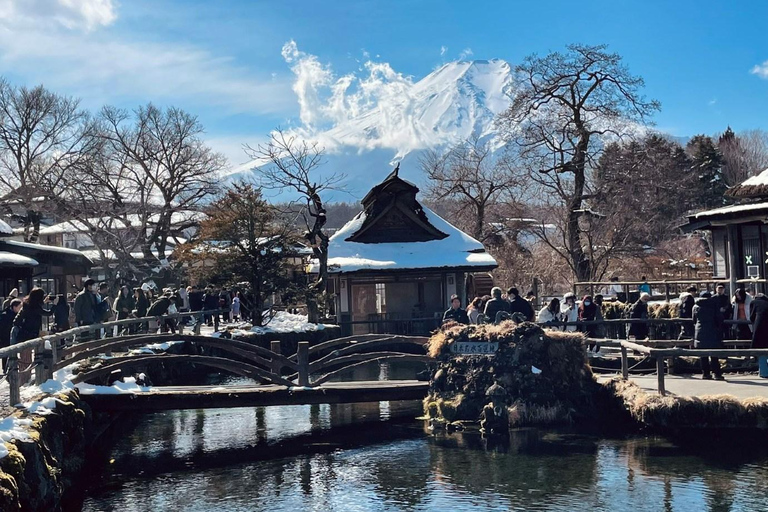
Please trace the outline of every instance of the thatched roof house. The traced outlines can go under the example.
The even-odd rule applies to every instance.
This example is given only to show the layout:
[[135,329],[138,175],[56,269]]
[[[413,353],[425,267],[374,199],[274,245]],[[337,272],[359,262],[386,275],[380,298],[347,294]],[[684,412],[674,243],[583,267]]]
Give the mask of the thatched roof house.
[[466,305],[467,284],[475,273],[485,273],[497,267],[497,263],[481,243],[443,219],[416,199],[419,188],[400,178],[396,168],[384,181],[374,187],[362,200],[363,210],[331,237],[329,245],[329,270],[332,288],[336,298],[337,319],[341,322],[360,322],[351,324],[353,332],[394,332],[415,319],[423,319],[421,327],[427,332],[436,326],[434,319],[449,307],[450,297],[456,293]]

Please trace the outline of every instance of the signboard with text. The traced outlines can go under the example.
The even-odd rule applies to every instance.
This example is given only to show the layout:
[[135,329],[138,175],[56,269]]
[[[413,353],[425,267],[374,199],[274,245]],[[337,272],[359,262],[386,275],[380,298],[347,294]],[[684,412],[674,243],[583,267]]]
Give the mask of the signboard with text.
[[463,355],[486,355],[493,354],[498,350],[499,342],[456,342],[449,346],[452,354]]

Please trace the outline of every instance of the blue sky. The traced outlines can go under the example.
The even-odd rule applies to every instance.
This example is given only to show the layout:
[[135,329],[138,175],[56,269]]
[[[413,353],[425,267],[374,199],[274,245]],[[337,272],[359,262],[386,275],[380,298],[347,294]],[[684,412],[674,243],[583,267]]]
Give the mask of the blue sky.
[[502,58],[516,65],[529,53],[562,49],[567,43],[610,44],[610,49],[621,54],[632,72],[646,78],[646,95],[662,101],[662,111],[655,118],[658,128],[678,136],[720,132],[729,124],[736,130],[768,127],[768,44],[764,35],[768,2],[678,1],[498,2],[434,1],[316,1],[284,0],[280,1],[112,0],[0,0],[0,73],[15,83],[31,85],[41,83],[54,90],[82,98],[84,106],[95,109],[106,103],[129,107],[148,102],[180,106],[200,116],[212,145],[229,156],[234,165],[246,160],[239,147],[243,143],[259,143],[273,127],[298,125],[299,105],[292,87],[296,78],[280,51],[292,39],[304,53],[316,56],[316,61],[337,76],[358,72],[365,60],[386,63],[397,72],[418,81],[441,64],[461,57],[479,59]]

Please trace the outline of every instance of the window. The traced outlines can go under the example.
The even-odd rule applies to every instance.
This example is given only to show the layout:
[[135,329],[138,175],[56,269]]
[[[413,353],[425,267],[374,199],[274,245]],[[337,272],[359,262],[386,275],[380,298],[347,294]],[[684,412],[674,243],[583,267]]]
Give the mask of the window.
[[386,313],[386,285],[383,283],[376,283],[375,286],[376,297],[377,311],[379,313]]

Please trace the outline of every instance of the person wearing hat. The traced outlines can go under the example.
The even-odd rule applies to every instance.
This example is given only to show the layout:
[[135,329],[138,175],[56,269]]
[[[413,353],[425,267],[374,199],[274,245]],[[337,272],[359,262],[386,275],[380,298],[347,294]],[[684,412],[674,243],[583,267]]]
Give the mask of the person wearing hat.
[[[723,349],[723,333],[724,317],[720,307],[721,303],[718,296],[712,297],[710,292],[704,290],[693,309],[694,331],[694,346],[698,349]],[[701,357],[702,378],[707,380],[712,379],[713,372],[715,380],[724,380],[718,358],[706,356]]]
[[[648,303],[650,300],[650,295],[647,293],[641,293],[638,301],[634,303],[630,310],[630,319],[638,319],[647,320],[648,316]],[[631,323],[628,334],[631,338],[633,335],[635,340],[643,340],[648,338],[649,334],[649,328],[646,322]]]
[[460,307],[461,305],[461,301],[457,295],[451,295],[451,306],[444,314],[443,319],[443,323],[450,321],[454,321],[461,324],[469,324],[469,319],[466,311]]

